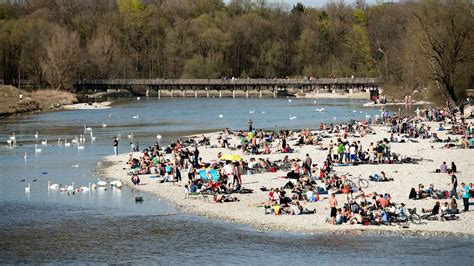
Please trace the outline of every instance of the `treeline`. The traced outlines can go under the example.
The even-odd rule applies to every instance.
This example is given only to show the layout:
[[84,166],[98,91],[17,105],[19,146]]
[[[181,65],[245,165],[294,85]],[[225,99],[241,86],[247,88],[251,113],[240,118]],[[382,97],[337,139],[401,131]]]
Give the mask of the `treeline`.
[[411,91],[432,88],[457,101],[466,89],[474,83],[473,8],[470,0],[425,0],[367,6],[362,0],[352,6],[340,1],[327,3],[323,8],[310,8],[299,4],[292,6],[259,0],[234,0],[227,4],[221,0],[17,0],[0,4],[0,76],[5,84],[16,84],[20,80],[29,80],[37,87],[49,86],[58,89],[69,89],[74,80],[97,78],[210,78],[233,77],[249,78],[300,77],[382,77],[387,85],[397,91]]

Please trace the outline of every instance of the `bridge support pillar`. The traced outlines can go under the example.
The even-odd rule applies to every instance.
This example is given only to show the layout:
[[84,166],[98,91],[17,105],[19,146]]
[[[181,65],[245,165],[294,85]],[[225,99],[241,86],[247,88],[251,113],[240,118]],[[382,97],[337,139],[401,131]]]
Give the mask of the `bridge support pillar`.
[[170,91],[170,95],[172,99],[173,97],[173,89],[171,87]]
[[219,98],[222,98],[222,90],[219,90]]
[[184,88],[182,92],[182,97],[185,98],[186,96],[186,91]]
[[259,98],[262,98],[262,89],[259,89]]
[[196,89],[194,90],[195,98],[199,97],[198,96],[198,94]]
[[146,97],[149,97],[149,89],[147,89],[146,92]]
[[248,88],[247,90],[246,88],[246,98],[249,98]]
[[235,98],[235,89],[233,89],[232,92],[232,97]]
[[161,97],[161,90],[159,89],[158,88],[157,93],[158,99],[162,98]]
[[209,91],[207,87],[206,90],[207,98],[209,98],[210,94],[209,96]]
[[277,98],[277,90],[274,86],[273,91],[273,97],[276,98]]

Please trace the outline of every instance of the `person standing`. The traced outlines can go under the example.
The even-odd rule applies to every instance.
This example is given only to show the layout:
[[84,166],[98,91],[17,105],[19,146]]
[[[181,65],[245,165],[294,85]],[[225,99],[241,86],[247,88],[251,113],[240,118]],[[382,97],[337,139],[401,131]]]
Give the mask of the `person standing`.
[[194,163],[195,167],[198,167],[199,161],[199,153],[200,153],[196,144],[193,154],[194,158]]
[[310,179],[312,177],[311,168],[312,164],[312,160],[310,156],[308,155],[310,154],[306,154],[306,158],[304,162],[304,167],[307,173]]
[[331,193],[329,201],[330,209],[330,223],[334,225],[336,224],[337,209],[337,205],[338,203],[335,197],[335,194],[333,193]]
[[468,212],[469,210],[469,205],[470,191],[469,186],[464,183],[461,184],[462,190],[462,196],[464,207],[464,212]]
[[458,199],[457,190],[456,192],[458,183],[456,175],[450,170],[448,173],[450,176],[451,174],[451,184],[452,188],[450,193],[450,197],[456,197],[454,198]]
[[114,149],[114,154],[117,155],[118,155],[118,147],[119,143],[117,137],[114,137],[113,145]]
[[251,119],[249,119],[248,126],[249,132],[252,132],[253,128],[253,123]]

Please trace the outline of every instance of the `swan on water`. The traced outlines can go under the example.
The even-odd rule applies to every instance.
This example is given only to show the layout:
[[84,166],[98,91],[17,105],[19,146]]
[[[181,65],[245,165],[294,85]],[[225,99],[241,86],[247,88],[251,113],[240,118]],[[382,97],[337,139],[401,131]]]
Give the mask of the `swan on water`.
[[82,145],[80,145],[76,148],[78,148],[78,150],[84,150],[84,146]]
[[48,145],[47,144],[47,140],[46,139],[42,141],[41,140],[41,144],[44,146]]
[[318,108],[320,109],[316,109],[314,110],[318,112],[322,112],[326,109],[324,108]]
[[131,118],[135,119],[139,119],[139,115],[137,115],[139,114],[135,115]]
[[290,99],[288,99],[288,102],[291,103],[293,101]]
[[87,192],[91,190],[91,183],[89,183],[88,186],[83,186],[78,189],[83,192]]
[[30,184],[29,182],[27,187],[25,187],[25,192],[30,192],[31,188]]
[[106,186],[107,184],[107,182],[102,180],[99,180],[97,183],[98,186]]
[[38,131],[37,130],[34,136],[36,140],[37,139],[39,138]]
[[65,147],[70,147],[71,145],[72,144],[68,142],[66,138],[64,143]]
[[219,114],[219,118],[223,118],[223,114]]
[[67,186],[67,189],[66,187],[67,191],[74,191],[74,182],[71,182],[73,183],[69,186]]
[[106,128],[107,126],[107,124],[103,123],[102,124],[102,128]]
[[296,116],[292,116],[290,115],[289,119],[292,120],[294,120],[298,118]]
[[24,159],[26,160],[28,156],[27,157],[27,152],[25,152],[24,155]]
[[42,150],[41,148],[38,148],[38,144],[35,144],[35,153],[39,153],[43,151]]
[[161,139],[162,137],[159,133],[156,137],[157,139]]
[[115,181],[111,181],[110,184],[112,186],[116,186],[114,187],[121,188],[122,186],[122,182],[118,180],[113,180]]
[[255,110],[251,110],[250,112],[249,110],[249,114],[254,114],[255,112]]
[[48,189],[54,190],[58,190],[60,187],[60,185],[56,183],[55,184],[51,184],[50,180],[49,182],[48,180]]

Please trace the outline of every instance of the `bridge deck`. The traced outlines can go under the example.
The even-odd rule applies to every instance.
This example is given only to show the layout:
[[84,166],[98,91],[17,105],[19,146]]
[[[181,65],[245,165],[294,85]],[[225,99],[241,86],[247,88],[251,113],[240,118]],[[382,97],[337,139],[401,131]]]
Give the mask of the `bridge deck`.
[[319,78],[317,79],[101,79],[77,81],[74,85],[83,86],[98,86],[137,85],[160,86],[241,86],[308,86],[317,85],[321,86],[328,85],[355,85],[376,86],[380,83],[378,78]]

